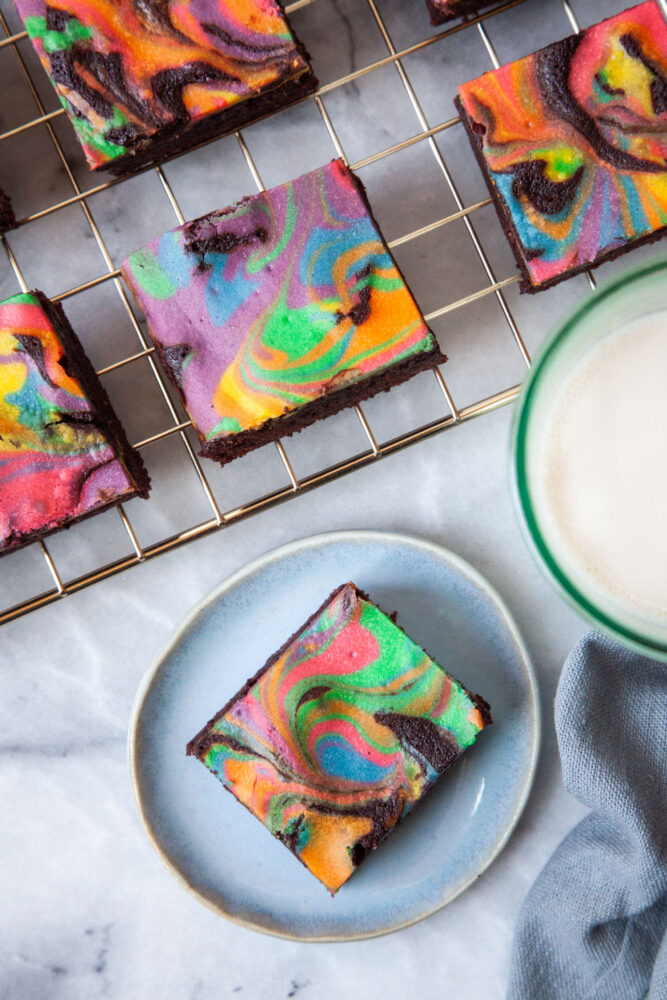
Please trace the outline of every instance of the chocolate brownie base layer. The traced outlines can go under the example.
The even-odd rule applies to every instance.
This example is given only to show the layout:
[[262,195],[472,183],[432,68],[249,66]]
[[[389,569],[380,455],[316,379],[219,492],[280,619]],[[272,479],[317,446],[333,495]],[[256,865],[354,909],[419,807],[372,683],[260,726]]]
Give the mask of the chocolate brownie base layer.
[[[281,658],[295,640],[317,620],[335,596],[348,583],[344,583],[334,589],[308,618],[283,644],[278,650],[269,657],[265,663],[241,688],[202,728],[199,732],[186,746],[186,754],[202,758],[209,746],[208,734],[211,727],[230,710],[235,703],[245,697],[258,680]],[[463,688],[479,710],[485,726],[493,723],[490,706],[486,700],[479,695],[474,694]],[[390,619],[406,635],[405,630],[396,622],[397,612],[388,614],[371,599],[368,594],[355,586],[355,592],[359,598],[372,604]],[[439,663],[422,647],[423,652],[435,663]]]
[[[40,291],[32,291],[39,301],[65,351],[61,364],[67,374],[79,381],[94,410],[94,421],[104,434],[117,456],[121,458],[136,486],[135,490],[122,495],[123,502],[137,496],[147,499],[150,489],[150,479],[140,455],[130,444],[111,406],[109,399],[67,318],[60,304],[52,302]],[[41,530],[8,537],[0,553],[2,555],[62,530],[114,506],[119,501],[111,500],[67,521],[67,523]]]
[[502,0],[467,0],[456,4],[456,9],[449,12],[444,11],[441,7],[436,6],[433,0],[426,0],[426,4],[430,15],[431,24],[435,26],[465,15],[478,13],[493,6],[498,6]]
[[0,189],[0,233],[8,231],[16,227],[16,221],[9,197]]
[[[295,79],[286,82],[258,96],[249,98],[230,108],[209,115],[193,124],[177,123],[159,132],[139,148],[129,152],[124,156],[101,165],[96,171],[104,171],[119,176],[125,176],[162,161],[168,157],[187,152],[193,147],[223,136],[263,119],[311,94],[318,87],[318,81],[312,72],[305,72]],[[301,53],[308,57],[302,46],[298,46]]]
[[437,347],[432,350],[397,363],[380,373],[365,378],[350,386],[330,393],[303,405],[281,417],[269,419],[259,427],[231,434],[223,441],[202,441],[201,455],[212,459],[224,465],[228,462],[270,442],[275,441],[284,436],[290,436],[319,420],[359,403],[406,381],[419,372],[445,362],[447,358]]
[[633,248],[655,242],[667,234],[667,226],[641,237],[635,238],[621,245],[599,254],[593,261],[569,269],[537,285],[533,283],[525,262],[520,242],[510,215],[490,174],[483,152],[483,141],[473,121],[467,114],[458,95],[454,101],[464,126],[501,224],[511,248],[521,275],[519,289],[521,293],[533,294],[552,287],[569,278],[596,268],[605,262],[612,261]]

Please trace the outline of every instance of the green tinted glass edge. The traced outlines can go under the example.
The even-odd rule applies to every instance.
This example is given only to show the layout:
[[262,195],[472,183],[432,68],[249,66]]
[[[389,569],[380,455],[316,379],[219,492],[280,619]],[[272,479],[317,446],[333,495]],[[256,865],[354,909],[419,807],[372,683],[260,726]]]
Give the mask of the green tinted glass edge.
[[597,308],[599,304],[640,280],[667,270],[667,258],[625,272],[597,291],[581,305],[577,307],[541,348],[523,385],[515,416],[512,437],[512,448],[515,474],[514,481],[518,503],[528,535],[540,558],[564,595],[574,607],[595,625],[643,653],[656,655],[661,659],[667,659],[667,646],[621,624],[604,612],[574,585],[555,559],[541,532],[534,513],[526,469],[526,442],[530,413],[538,388],[551,359],[585,316]]

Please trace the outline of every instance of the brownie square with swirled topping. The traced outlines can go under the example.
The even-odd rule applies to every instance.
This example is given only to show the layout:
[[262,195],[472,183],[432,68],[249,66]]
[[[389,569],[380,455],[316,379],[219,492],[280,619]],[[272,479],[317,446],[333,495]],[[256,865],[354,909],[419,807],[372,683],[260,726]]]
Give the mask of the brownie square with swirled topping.
[[521,291],[534,292],[615,257],[631,247],[657,239],[667,232],[667,24],[656,0],[648,1],[459,87],[456,102],[522,274]]
[[310,93],[317,86],[305,51],[291,30],[278,0],[49,0],[15,0],[18,12],[78,136],[91,169],[109,168],[116,173],[126,173],[207,139],[238,128]]
[[130,256],[120,268],[147,320],[148,328],[167,373],[180,395],[202,445],[202,454],[223,463],[386,389],[446,360],[402,277],[372,217],[361,183],[340,159],[299,178],[176,228]]
[[59,305],[48,300],[41,292],[26,292],[0,302],[0,554],[26,544],[102,510],[119,501],[148,496],[150,481],[139,454],[131,447],[90,362]]
[[334,895],[364,859],[418,803],[446,769],[458,759],[492,720],[489,707],[482,697],[471,694],[427,654],[398,625],[351,582],[338,587],[324,603],[243,688],[187,745],[186,754],[196,756]]

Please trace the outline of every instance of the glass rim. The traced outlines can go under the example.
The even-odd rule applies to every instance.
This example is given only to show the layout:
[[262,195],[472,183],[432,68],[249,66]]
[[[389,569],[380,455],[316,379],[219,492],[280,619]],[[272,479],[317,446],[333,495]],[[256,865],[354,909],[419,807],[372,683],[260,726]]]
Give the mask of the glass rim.
[[566,341],[573,336],[583,320],[596,311],[601,304],[639,281],[667,271],[667,256],[624,272],[605,285],[573,310],[541,348],[523,385],[515,414],[512,438],[515,494],[525,529],[542,563],[566,599],[592,623],[633,648],[647,655],[667,659],[667,641],[663,642],[623,623],[603,609],[574,583],[552,551],[539,525],[531,492],[528,482],[527,455],[528,429],[535,399],[551,362]]

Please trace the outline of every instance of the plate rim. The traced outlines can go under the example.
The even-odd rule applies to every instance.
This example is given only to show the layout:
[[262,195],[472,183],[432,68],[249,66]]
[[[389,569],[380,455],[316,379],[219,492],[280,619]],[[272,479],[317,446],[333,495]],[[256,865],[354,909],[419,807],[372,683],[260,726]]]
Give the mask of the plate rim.
[[[364,529],[343,529],[309,535],[270,549],[232,572],[195,603],[174,629],[141,678],[132,706],[127,737],[127,756],[134,802],[144,831],[163,864],[180,885],[201,904],[218,915],[244,928],[286,940],[314,943],[327,943],[366,940],[394,933],[416,924],[438,912],[464,892],[488,869],[505,847],[525,808],[533,785],[540,753],[542,732],[539,687],[532,661],[522,636],[505,602],[492,584],[466,560],[439,543],[404,532]],[[138,771],[138,728],[142,710],[165,661],[191,629],[198,617],[224,594],[268,566],[301,550],[331,544],[358,541],[403,544],[422,549],[455,567],[489,598],[502,619],[521,660],[527,685],[529,712],[533,725],[529,764],[507,822],[482,864],[463,884],[450,893],[444,892],[436,905],[398,924],[364,931],[305,935],[259,924],[251,919],[233,914],[192,884],[162,847],[144,808]]]

